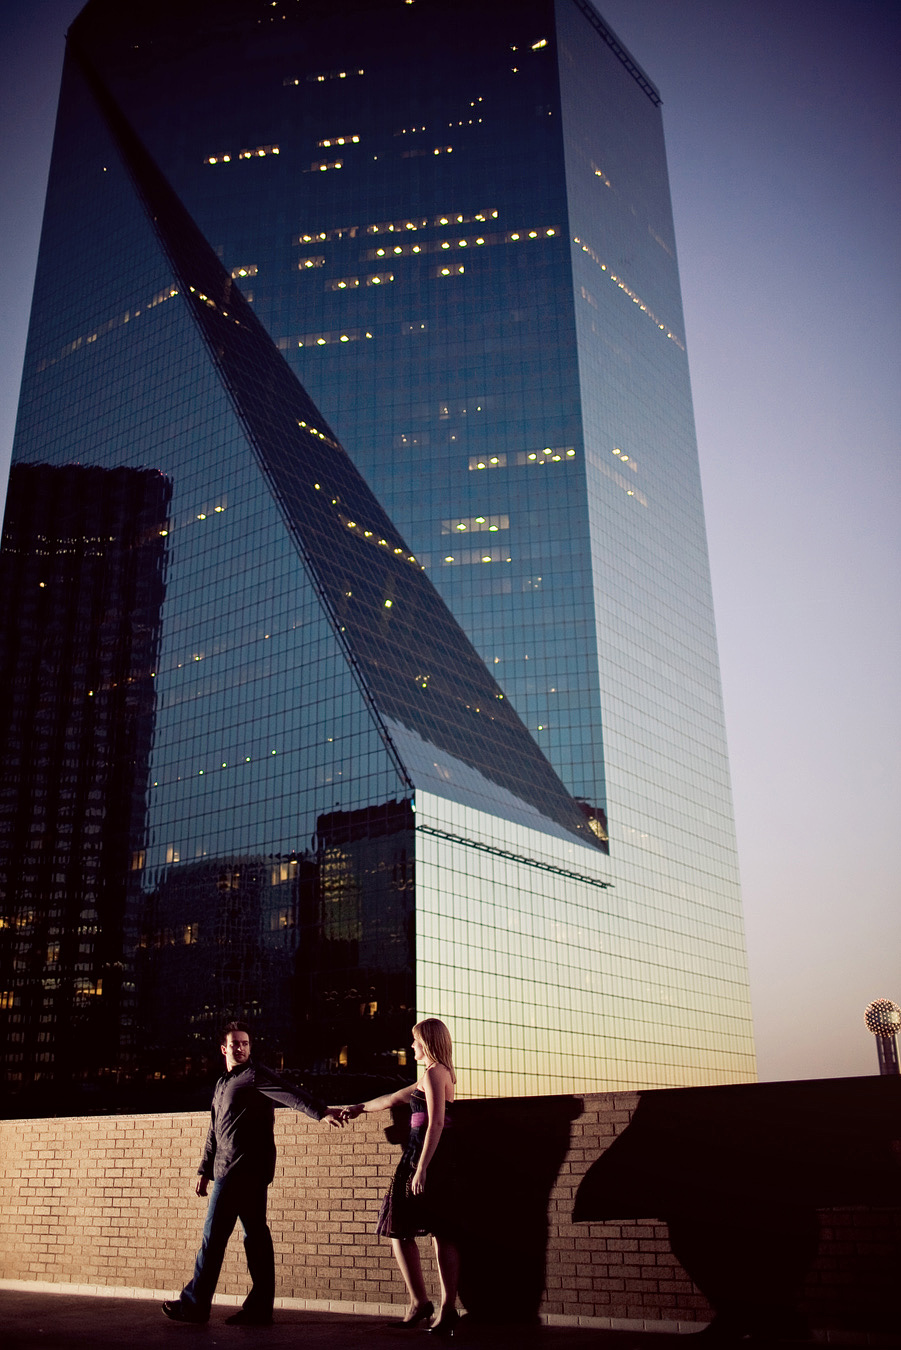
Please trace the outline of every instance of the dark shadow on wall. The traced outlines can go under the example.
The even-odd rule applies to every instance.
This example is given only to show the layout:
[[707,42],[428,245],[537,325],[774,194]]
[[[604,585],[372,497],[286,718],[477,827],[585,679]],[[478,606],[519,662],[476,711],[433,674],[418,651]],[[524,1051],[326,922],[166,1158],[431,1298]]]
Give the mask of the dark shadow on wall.
[[[573,1217],[576,1222],[655,1217],[667,1221],[673,1253],[714,1308],[718,1327],[729,1334],[800,1334],[805,1330],[804,1284],[819,1247],[819,1209],[849,1206],[891,1207],[901,1203],[901,1169],[893,1143],[901,1134],[901,1080],[876,1077],[649,1092],[642,1095],[631,1123],[589,1169],[578,1190]],[[849,1292],[861,1305],[846,1308],[842,1320],[860,1330],[894,1328],[897,1313],[889,1279]]]
[[[571,1123],[584,1111],[580,1098],[562,1096],[461,1102],[454,1105],[455,1147],[458,1165],[461,1270],[459,1293],[468,1318],[475,1322],[535,1323],[545,1291],[549,1198],[570,1146]],[[385,1132],[388,1143],[404,1145],[407,1135],[406,1112],[399,1112],[397,1122]]]

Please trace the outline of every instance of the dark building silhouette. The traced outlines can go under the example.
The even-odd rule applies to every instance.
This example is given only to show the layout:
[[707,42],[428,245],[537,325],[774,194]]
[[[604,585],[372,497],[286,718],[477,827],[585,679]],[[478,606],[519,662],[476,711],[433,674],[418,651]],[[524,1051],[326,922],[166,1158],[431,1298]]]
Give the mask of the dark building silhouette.
[[19,464],[11,472],[0,566],[0,968],[6,1083],[14,1094],[31,1083],[42,1100],[63,1100],[83,1083],[96,1085],[129,1069],[134,1055],[134,956],[148,774],[156,703],[155,678],[165,586],[165,545],[170,485],[161,473],[133,469]]

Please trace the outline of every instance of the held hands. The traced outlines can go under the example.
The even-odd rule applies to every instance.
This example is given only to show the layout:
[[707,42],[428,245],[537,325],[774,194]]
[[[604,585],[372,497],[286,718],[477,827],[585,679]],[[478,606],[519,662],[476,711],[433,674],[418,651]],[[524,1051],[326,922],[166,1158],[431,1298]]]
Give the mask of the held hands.
[[357,1118],[360,1115],[364,1113],[364,1103],[357,1103],[359,1104],[345,1106],[341,1108],[336,1108],[340,1113],[342,1124],[350,1122]]
[[334,1107],[329,1107],[324,1115],[321,1119],[321,1123],[333,1128],[344,1128],[346,1121],[344,1113],[344,1108]]

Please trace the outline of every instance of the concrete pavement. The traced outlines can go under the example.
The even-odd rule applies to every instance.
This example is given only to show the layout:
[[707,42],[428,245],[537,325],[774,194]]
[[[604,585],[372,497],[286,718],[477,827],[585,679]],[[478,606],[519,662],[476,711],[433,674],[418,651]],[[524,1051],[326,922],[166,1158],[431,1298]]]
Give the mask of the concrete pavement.
[[[390,1325],[388,1317],[277,1307],[273,1326],[265,1328],[226,1327],[225,1320],[235,1309],[235,1305],[215,1304],[210,1322],[202,1327],[172,1323],[161,1312],[161,1297],[106,1296],[0,1288],[0,1350],[171,1350],[296,1350],[399,1350],[404,1346],[432,1350],[449,1342],[429,1337],[423,1327],[411,1332]],[[464,1318],[450,1343],[457,1350],[677,1350],[687,1350],[692,1343],[691,1323],[685,1331],[599,1328],[595,1326],[527,1326],[507,1324],[469,1325]],[[813,1344],[901,1347],[901,1340],[882,1334],[816,1333]],[[771,1340],[766,1347],[809,1347],[811,1342]],[[762,1350],[763,1342],[754,1341],[754,1350]],[[752,1341],[739,1343],[752,1350]]]
[[276,1308],[273,1327],[249,1329],[225,1326],[225,1320],[236,1308],[215,1304],[210,1322],[200,1327],[172,1323],[162,1315],[160,1301],[134,1297],[106,1297],[0,1289],[0,1346],[5,1350],[143,1350],[279,1350],[399,1350],[404,1346],[435,1350],[435,1341],[465,1350],[594,1350],[672,1350],[678,1344],[685,1350],[685,1336],[664,1332],[598,1330],[594,1328],[498,1325],[467,1326],[464,1318],[451,1342],[428,1335],[423,1328],[410,1332],[390,1326],[386,1317]]

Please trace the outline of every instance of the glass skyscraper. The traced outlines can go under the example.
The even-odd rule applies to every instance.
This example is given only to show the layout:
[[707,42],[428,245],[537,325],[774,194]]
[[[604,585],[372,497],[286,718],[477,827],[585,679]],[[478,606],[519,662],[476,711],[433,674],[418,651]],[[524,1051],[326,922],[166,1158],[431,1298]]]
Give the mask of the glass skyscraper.
[[209,1059],[225,1017],[248,1017],[272,1060],[312,1073],[410,1075],[409,1025],[429,1014],[449,1021],[467,1094],[528,1093],[742,1081],[755,1076],[748,984],[705,534],[658,92],[587,0],[334,0],[156,0],[128,5],[90,0],[69,35],[3,541],[3,764],[0,785],[0,997],[8,1110],[168,1105]]

